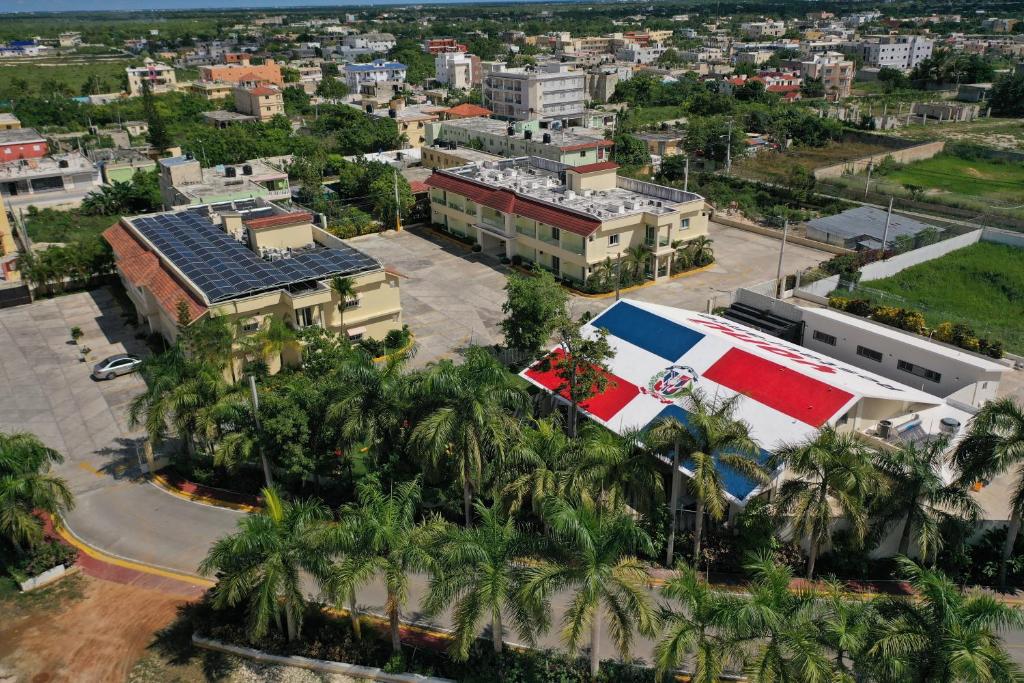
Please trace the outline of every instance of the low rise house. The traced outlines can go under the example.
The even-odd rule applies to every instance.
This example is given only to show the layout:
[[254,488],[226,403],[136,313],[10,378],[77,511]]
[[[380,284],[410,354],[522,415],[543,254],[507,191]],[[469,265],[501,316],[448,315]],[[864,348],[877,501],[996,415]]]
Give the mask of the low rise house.
[[472,163],[496,162],[502,160],[501,156],[468,147],[461,147],[453,142],[449,143],[422,146],[420,150],[422,167],[433,169],[444,169],[463,166]]
[[222,129],[232,125],[243,123],[252,123],[258,121],[257,117],[250,115],[231,111],[221,110],[212,110],[201,114],[204,122],[216,128]]
[[210,168],[203,168],[198,160],[188,155],[160,159],[158,163],[160,174],[159,183],[163,202],[166,208],[174,208],[260,198],[273,201],[290,199],[290,190],[287,173],[258,159],[234,165],[222,165]]
[[405,83],[407,69],[405,65],[399,62],[378,59],[372,62],[363,64],[346,64],[343,70],[346,84],[353,92],[360,92],[363,85],[386,82],[399,83]]
[[48,146],[46,140],[33,128],[20,128],[20,121],[17,127],[8,128],[0,131],[0,164],[25,159],[36,159],[44,157],[48,154]]
[[284,84],[280,66],[272,59],[268,59],[261,65],[245,64],[219,64],[200,67],[200,80],[207,81],[218,81],[231,84],[235,84],[255,82],[280,86]]
[[155,94],[170,92],[177,90],[177,80],[173,66],[147,59],[141,67],[126,67],[129,96],[142,96],[144,82],[148,85],[150,91]]
[[390,102],[387,109],[375,109],[370,113],[374,116],[391,118],[395,121],[400,134],[405,135],[408,146],[412,148],[419,148],[426,142],[427,138],[426,128],[428,124],[438,121],[440,113],[446,111],[444,107],[429,104],[417,105],[406,105],[404,98],[397,98]]
[[262,122],[266,122],[278,115],[285,115],[283,94],[279,89],[262,85],[250,86],[241,84],[233,89],[235,108],[239,113],[251,116]]
[[194,93],[200,95],[209,101],[229,98],[233,96],[233,84],[221,81],[213,81],[197,80],[189,85],[189,90]]
[[84,197],[99,186],[100,180],[98,169],[89,159],[78,153],[69,153],[37,158],[22,159],[0,164],[0,194],[6,196],[7,207],[14,208],[32,205],[40,207],[77,207]]
[[427,126],[426,140],[429,145],[439,141],[453,142],[460,146],[474,147],[490,153],[508,157],[531,156],[541,157],[569,165],[585,165],[607,160],[614,143],[588,130],[582,132],[575,129],[553,129],[546,122],[532,121],[507,122],[486,118],[466,118],[437,122]]
[[[103,234],[115,253],[117,271],[135,308],[140,323],[172,342],[177,335],[180,311],[191,323],[205,316],[227,316],[240,337],[255,334],[275,317],[297,330],[316,325],[348,336],[352,341],[366,336],[379,339],[402,325],[398,276],[385,271],[379,262],[312,224],[312,215],[303,211],[290,211],[263,200],[245,200],[192,207],[184,210],[123,218]],[[283,365],[298,365],[301,361],[301,344],[286,345],[279,356],[265,359],[273,373]],[[330,280],[336,276],[353,278],[354,297],[342,302],[330,287]],[[233,373],[239,371],[246,361],[236,341]]]
[[886,211],[868,206],[860,206],[835,215],[817,218],[807,222],[806,233],[808,238],[851,249],[880,249],[885,244],[887,248],[891,248],[897,239],[913,239],[923,232],[939,234],[944,231],[936,226],[894,213],[890,216]]
[[428,178],[432,223],[450,232],[475,239],[486,253],[536,264],[571,282],[584,283],[602,263],[622,257],[630,246],[643,248],[650,254],[645,266],[649,278],[662,278],[671,275],[671,263],[677,245],[707,234],[708,220],[703,196],[616,175],[618,166],[608,161],[575,167],[537,157],[522,157],[494,162],[479,162],[437,171]]
[[0,131],[3,131],[21,128],[21,122],[14,114],[8,113],[0,113]]

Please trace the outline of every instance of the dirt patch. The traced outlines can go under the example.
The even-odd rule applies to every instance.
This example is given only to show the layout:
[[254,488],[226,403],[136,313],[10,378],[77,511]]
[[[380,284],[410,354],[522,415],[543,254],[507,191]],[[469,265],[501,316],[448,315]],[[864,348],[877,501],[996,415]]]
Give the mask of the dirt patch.
[[982,173],[976,169],[972,167],[965,167],[963,170],[967,175],[976,178],[980,178],[984,177]]
[[109,582],[85,576],[75,576],[52,588],[25,596],[16,596],[0,604],[6,618],[0,621],[0,677],[10,674],[15,680],[45,683],[65,681],[78,683],[122,681],[150,643],[155,632],[173,620],[182,597],[140,587]]

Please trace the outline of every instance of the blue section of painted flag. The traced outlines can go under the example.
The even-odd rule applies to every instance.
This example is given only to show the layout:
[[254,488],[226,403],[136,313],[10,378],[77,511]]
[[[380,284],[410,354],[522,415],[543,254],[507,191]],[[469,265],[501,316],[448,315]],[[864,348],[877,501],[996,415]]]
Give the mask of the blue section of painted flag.
[[625,302],[618,302],[592,321],[595,327],[606,329],[610,334],[658,356],[670,362],[675,362],[701,340],[705,335],[678,324]]
[[[742,503],[746,503],[749,496],[757,487],[757,482],[737,472],[733,468],[722,464],[716,460],[716,468],[720,474],[724,490]],[[684,424],[689,425],[689,413],[677,404],[672,404],[664,408],[647,426],[648,429],[662,419],[669,418],[674,418]],[[755,461],[764,466],[770,455],[767,451],[760,449]],[[693,469],[693,461],[685,458],[681,462],[682,467],[690,471]]]

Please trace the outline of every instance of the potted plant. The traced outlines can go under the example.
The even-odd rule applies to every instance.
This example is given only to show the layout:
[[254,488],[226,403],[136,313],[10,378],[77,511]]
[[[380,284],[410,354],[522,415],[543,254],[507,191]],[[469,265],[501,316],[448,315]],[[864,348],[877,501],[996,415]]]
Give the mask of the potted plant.
[[91,352],[91,348],[87,346],[82,346],[80,349],[80,361],[85,362],[88,358],[88,356]]
[[72,342],[77,345],[79,341],[84,335],[84,334],[80,327],[75,326],[70,329],[70,334]]

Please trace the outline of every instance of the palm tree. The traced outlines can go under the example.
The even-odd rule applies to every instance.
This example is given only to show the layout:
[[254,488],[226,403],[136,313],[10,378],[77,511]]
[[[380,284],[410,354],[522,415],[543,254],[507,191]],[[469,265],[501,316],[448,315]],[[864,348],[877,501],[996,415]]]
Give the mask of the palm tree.
[[642,277],[645,265],[649,257],[649,253],[644,246],[640,245],[632,247],[627,247],[625,251],[625,258],[622,266],[630,275],[631,280],[634,282],[639,281]]
[[1003,648],[998,632],[1024,626],[1024,613],[986,594],[966,595],[940,572],[924,569],[905,557],[898,559],[901,573],[913,588],[913,597],[883,597],[876,600],[875,606],[880,616],[869,651],[869,664],[877,669],[877,680],[892,681],[952,683],[962,681],[982,683],[1021,680],[1020,669]]
[[670,494],[669,505],[670,522],[667,543],[665,565],[671,566],[674,555],[675,536],[677,528],[677,517],[680,482],[680,474],[679,469],[683,443],[688,443],[692,436],[687,426],[676,419],[669,417],[657,421],[649,431],[647,436],[650,444],[653,448],[663,447],[671,445],[672,449]]
[[[875,613],[872,605],[865,601],[851,596],[846,588],[837,580],[828,580],[826,590],[820,600],[821,613],[817,621],[820,643],[833,653],[834,670],[839,673],[834,680],[853,682],[864,678],[860,671],[867,649],[872,642],[871,633],[875,619]],[[850,671],[852,662],[854,670]]]
[[343,334],[345,330],[344,325],[344,311],[348,302],[355,294],[354,280],[350,277],[336,276],[331,280],[330,287],[339,300],[337,307],[339,315],[339,324]]
[[878,480],[866,447],[851,433],[840,433],[832,426],[826,425],[804,442],[784,446],[770,456],[769,468],[785,466],[794,477],[780,486],[777,504],[780,513],[793,515],[794,533],[805,538],[808,545],[807,579],[813,578],[815,564],[820,546],[830,539],[834,502],[848,521],[856,538],[862,539],[867,532],[868,517],[865,499]]
[[419,389],[427,400],[435,406],[414,428],[411,437],[412,445],[425,454],[435,467],[450,466],[463,490],[465,525],[472,525],[471,509],[473,492],[482,488],[485,467],[489,458],[502,459],[519,429],[514,414],[527,408],[528,400],[526,393],[509,372],[486,350],[480,347],[473,347],[466,351],[464,364],[458,365],[445,360],[428,367]]
[[504,466],[499,473],[499,492],[510,513],[517,513],[527,500],[534,515],[540,515],[545,499],[551,496],[565,497],[582,488],[573,484],[574,467],[583,454],[577,441],[568,438],[562,428],[558,413],[536,421],[532,427],[521,430],[521,437],[506,454]]
[[250,349],[266,362],[275,357],[279,358],[281,368],[283,369],[285,364],[283,355],[285,350],[293,346],[297,341],[297,336],[294,330],[279,316],[271,315],[264,322],[260,329],[247,340]]
[[[695,500],[695,521],[693,551],[694,566],[700,565],[703,526],[705,514],[716,520],[723,519],[728,508],[722,477],[723,468],[729,468],[760,483],[766,483],[769,478],[763,467],[752,458],[760,451],[750,436],[748,424],[734,417],[738,397],[719,400],[709,399],[701,390],[689,390],[684,398],[684,407],[688,416],[685,426],[674,419],[662,421],[656,428],[655,439],[672,439],[673,448],[678,449],[686,459],[686,466],[692,473],[689,483],[690,492]],[[672,513],[674,522],[676,512],[673,506]]]
[[657,463],[642,441],[643,434],[638,430],[625,430],[620,436],[595,423],[589,422],[580,430],[579,445],[582,456],[576,463],[574,477],[575,482],[588,482],[579,495],[589,495],[590,491],[598,492],[600,505],[615,508],[628,504],[648,514],[662,496],[662,480]]
[[958,446],[955,455],[955,460],[961,472],[961,480],[964,486],[983,479],[990,479],[1012,470],[1014,481],[1010,501],[1010,519],[999,571],[999,585],[1005,590],[1007,578],[1007,563],[1013,552],[1024,512],[1024,408],[1008,396],[986,403],[970,421],[968,433]]
[[357,502],[342,509],[340,523],[331,535],[333,551],[344,554],[327,593],[353,602],[358,588],[377,576],[382,576],[387,594],[385,609],[388,615],[392,647],[395,653],[401,652],[400,625],[401,610],[409,600],[409,572],[430,570],[436,564],[432,551],[446,526],[439,518],[431,517],[419,523],[415,519],[416,506],[420,499],[421,489],[419,479],[396,484],[385,494],[378,479],[371,474],[360,481],[357,487]]
[[571,591],[571,597],[562,621],[562,637],[567,647],[575,652],[590,628],[590,666],[592,677],[598,674],[600,662],[599,641],[601,622],[607,620],[613,640],[622,658],[629,655],[635,630],[646,636],[653,636],[657,618],[646,587],[649,578],[647,566],[631,553],[651,554],[653,550],[651,539],[627,513],[598,506],[586,500],[574,504],[553,497],[545,502],[544,517],[551,530],[551,544],[561,550],[557,561],[546,561],[527,567],[523,594],[533,607],[549,610],[551,596],[562,591]]
[[60,513],[73,507],[74,503],[71,491],[65,480],[50,473],[51,465],[63,463],[64,459],[60,453],[46,446],[34,435],[26,433],[0,433],[0,533],[19,551],[24,547],[33,547],[43,540],[43,523],[35,514],[36,510],[49,514],[56,525],[60,523]]
[[710,263],[714,260],[714,254],[711,245],[714,241],[706,236],[701,236],[692,240],[688,245],[691,260],[693,265],[698,267],[706,265]]
[[264,509],[239,520],[237,532],[216,542],[200,565],[201,574],[210,575],[216,573],[218,581],[213,590],[213,603],[216,608],[232,607],[242,602],[247,603],[249,637],[254,641],[266,635],[271,619],[281,630],[281,612],[285,617],[287,639],[293,640],[299,637],[306,604],[301,583],[300,571],[309,574],[323,589],[331,584],[332,566],[323,530],[330,517],[329,509],[319,500],[284,501],[275,489],[263,488]]
[[693,266],[693,255],[689,247],[689,243],[679,240],[675,240],[671,245],[674,251],[673,256],[673,272],[682,272]]
[[531,640],[533,632],[546,629],[546,613],[535,609],[522,596],[523,563],[537,549],[538,543],[520,530],[513,519],[504,515],[493,506],[489,508],[479,501],[474,504],[480,524],[474,528],[450,529],[438,549],[440,567],[433,577],[424,607],[427,615],[435,615],[451,606],[454,611],[454,638],[451,649],[456,659],[465,660],[478,632],[480,621],[490,618],[494,653],[502,652],[504,636],[502,613],[509,615],[519,633]]
[[808,683],[822,683],[833,680],[833,671],[831,663],[819,641],[818,605],[819,595],[813,590],[791,590],[793,575],[789,567],[775,562],[769,552],[754,558],[745,568],[753,576],[748,588],[748,596],[740,599],[738,606],[730,611],[727,620],[727,630],[737,643],[746,643],[751,650],[746,663],[745,672],[750,680],[759,683],[782,681],[800,681]]
[[949,463],[946,451],[949,445],[949,439],[939,438],[920,446],[912,442],[902,443],[896,450],[879,452],[875,465],[881,474],[889,480],[890,495],[884,498],[882,506],[886,513],[883,518],[886,525],[902,520],[903,525],[897,553],[908,556],[912,538],[916,540],[921,558],[925,559],[933,552],[937,553],[942,543],[940,527],[943,520],[951,518],[976,518],[980,508],[960,481],[946,484],[943,473]]
[[655,662],[659,677],[679,667],[692,658],[693,664],[690,679],[696,683],[717,683],[721,678],[728,660],[733,658],[732,643],[728,635],[728,615],[738,608],[739,603],[736,597],[714,591],[695,569],[679,562],[674,577],[668,580],[661,590],[662,596],[674,602],[679,608],[662,607],[660,621],[663,636],[655,648]]
[[226,315],[210,315],[197,320],[191,327],[189,333],[189,341],[191,357],[199,362],[210,364],[222,371],[228,368],[233,384],[237,382],[234,360],[234,346],[236,335],[235,326]]

